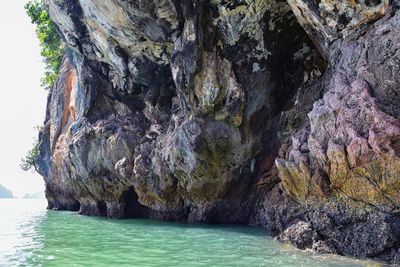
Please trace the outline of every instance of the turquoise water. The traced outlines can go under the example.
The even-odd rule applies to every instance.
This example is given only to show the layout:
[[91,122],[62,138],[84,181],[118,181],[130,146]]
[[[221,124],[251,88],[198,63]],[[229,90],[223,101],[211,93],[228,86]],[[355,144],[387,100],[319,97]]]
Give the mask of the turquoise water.
[[180,266],[184,267],[197,266],[217,267],[230,266],[378,266],[374,263],[335,256],[317,255],[313,253],[294,249],[290,246],[278,242],[267,236],[264,229],[259,228],[232,226],[222,226],[190,225],[142,220],[112,220],[82,216],[75,213],[51,211],[45,210],[46,201],[34,200],[0,200],[0,266],[164,266]]

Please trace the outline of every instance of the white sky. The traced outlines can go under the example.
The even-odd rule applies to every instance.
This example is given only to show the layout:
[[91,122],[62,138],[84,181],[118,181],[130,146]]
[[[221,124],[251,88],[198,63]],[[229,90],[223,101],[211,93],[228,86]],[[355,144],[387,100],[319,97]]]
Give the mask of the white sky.
[[39,44],[35,34],[35,30],[23,7],[27,0],[11,0],[3,2],[0,11],[0,133],[0,183],[11,190],[15,195],[20,197],[26,193],[33,193],[44,189],[42,178],[37,174],[23,171],[19,168],[20,160],[32,146],[33,139],[37,134],[34,127],[43,123],[45,111],[47,92],[40,87],[40,80],[44,72],[41,60]]

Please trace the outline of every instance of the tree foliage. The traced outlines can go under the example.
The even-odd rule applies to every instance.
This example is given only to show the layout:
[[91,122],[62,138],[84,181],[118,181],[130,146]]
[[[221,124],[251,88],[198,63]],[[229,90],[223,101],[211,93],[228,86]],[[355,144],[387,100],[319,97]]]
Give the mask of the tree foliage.
[[34,144],[32,149],[28,151],[27,155],[22,159],[21,160],[20,166],[22,170],[27,171],[31,170],[37,172],[38,168],[37,167],[37,157],[39,153],[39,146],[40,144],[38,140],[35,140]]
[[42,80],[42,86],[49,87],[53,87],[57,79],[59,72],[60,67],[64,53],[64,46],[60,37],[56,29],[56,26],[52,20],[51,20],[42,0],[31,0],[25,5],[25,9],[28,15],[31,19],[32,23],[36,25],[36,32],[41,44],[41,54],[43,57],[45,65],[45,74]]
[[[42,86],[48,88],[52,88],[55,84],[57,80],[64,53],[64,45],[57,31],[56,26],[50,17],[44,5],[43,0],[30,0],[25,6],[26,12],[31,19],[32,23],[36,25],[36,33],[39,39],[41,47],[41,53],[45,66],[45,71],[44,76],[42,79]],[[37,157],[39,153],[39,148],[40,144],[38,140],[33,143],[33,148],[27,152],[25,158],[21,159],[20,167],[25,171],[31,170],[36,171],[38,170],[37,165]]]

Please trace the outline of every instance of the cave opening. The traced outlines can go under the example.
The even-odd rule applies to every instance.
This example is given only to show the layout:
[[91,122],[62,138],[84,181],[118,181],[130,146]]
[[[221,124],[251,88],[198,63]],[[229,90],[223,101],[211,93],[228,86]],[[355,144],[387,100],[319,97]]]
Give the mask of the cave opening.
[[106,217],[107,215],[107,206],[105,201],[98,201],[97,203],[97,207],[99,215],[100,216]]
[[140,218],[144,217],[145,207],[140,204],[138,200],[138,196],[134,189],[134,187],[132,186],[124,192],[121,196],[120,200],[123,218]]

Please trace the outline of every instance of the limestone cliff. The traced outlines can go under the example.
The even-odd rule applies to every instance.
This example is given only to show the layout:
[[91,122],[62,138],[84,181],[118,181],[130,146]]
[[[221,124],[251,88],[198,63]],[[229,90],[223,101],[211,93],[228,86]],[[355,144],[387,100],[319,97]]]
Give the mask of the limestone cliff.
[[58,80],[49,97],[45,126],[40,136],[39,170],[45,180],[49,208],[78,210],[83,214],[121,218],[144,217],[193,222],[261,224],[275,234],[301,248],[312,248],[317,251],[364,257],[374,257],[400,263],[400,219],[397,214],[400,203],[400,10],[398,1],[376,0],[315,1],[311,0],[254,0],[250,1],[194,0],[181,1],[173,0],[47,0],[46,5],[68,48]]

